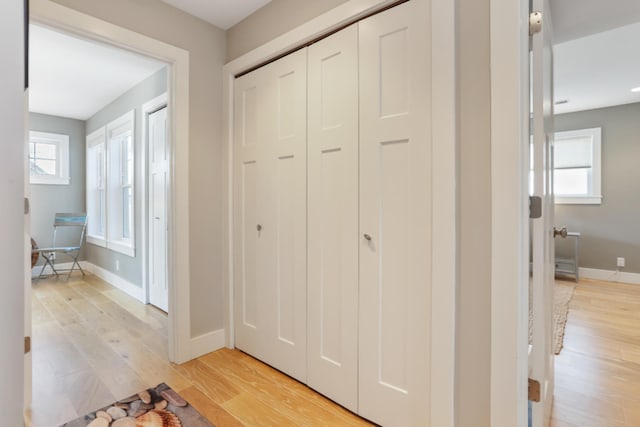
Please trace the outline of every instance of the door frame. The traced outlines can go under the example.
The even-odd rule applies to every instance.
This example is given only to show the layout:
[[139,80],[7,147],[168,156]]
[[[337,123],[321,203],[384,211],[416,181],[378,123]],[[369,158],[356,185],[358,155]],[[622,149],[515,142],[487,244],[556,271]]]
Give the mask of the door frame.
[[528,290],[529,263],[528,258],[529,220],[528,204],[529,140],[529,0],[490,0],[491,111],[492,239],[491,256],[492,260],[491,309],[491,427],[508,426],[527,427],[528,375]]
[[169,351],[169,360],[176,363],[182,363],[191,359],[189,242],[189,184],[188,179],[189,157],[189,52],[185,50],[61,5],[48,0],[31,0],[30,16],[32,21],[75,34],[80,37],[105,43],[154,58],[169,64],[168,83],[168,101],[170,116],[169,125],[171,166],[170,171],[171,176],[168,193],[168,282],[170,296],[169,327],[168,347]]
[[[455,358],[456,274],[456,144],[455,2],[448,0],[410,0],[416,9],[425,14],[426,21],[431,17],[431,43],[439,48],[432,49],[432,105],[427,109],[431,114],[432,169],[433,173],[432,186],[433,201],[432,220],[432,317],[439,320],[432,323],[431,337],[430,370],[431,385],[430,400],[431,425],[454,427]],[[350,0],[230,62],[223,67],[223,98],[225,153],[227,160],[223,174],[226,206],[224,219],[226,234],[224,238],[226,245],[223,279],[227,283],[226,292],[225,334],[227,348],[234,348],[233,229],[233,145],[234,77],[238,74],[294,49],[312,40],[341,28],[347,24],[398,2],[398,0]]]
[[[143,224],[141,232],[142,250],[142,258],[143,266],[142,273],[143,299],[146,304],[150,304],[150,290],[149,277],[150,261],[152,249],[150,244],[152,217],[149,200],[151,193],[148,188],[149,182],[149,151],[150,146],[149,141],[149,115],[158,110],[164,107],[169,108],[167,91],[150,100],[143,104],[141,109],[142,117],[142,186],[143,191],[141,212]],[[171,125],[168,119],[168,129]],[[169,110],[167,110],[168,116],[170,120]],[[164,201],[168,200],[168,194]]]

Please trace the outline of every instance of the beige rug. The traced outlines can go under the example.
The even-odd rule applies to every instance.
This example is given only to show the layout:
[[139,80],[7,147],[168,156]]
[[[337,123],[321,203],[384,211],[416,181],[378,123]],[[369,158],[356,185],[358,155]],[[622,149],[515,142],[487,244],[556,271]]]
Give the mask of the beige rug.
[[[553,336],[554,354],[558,355],[563,347],[563,339],[568,315],[569,303],[573,295],[576,286],[574,283],[561,281],[556,281],[554,291],[553,324],[554,331]],[[529,327],[529,342],[531,345],[532,339],[532,322],[531,285],[530,288]]]

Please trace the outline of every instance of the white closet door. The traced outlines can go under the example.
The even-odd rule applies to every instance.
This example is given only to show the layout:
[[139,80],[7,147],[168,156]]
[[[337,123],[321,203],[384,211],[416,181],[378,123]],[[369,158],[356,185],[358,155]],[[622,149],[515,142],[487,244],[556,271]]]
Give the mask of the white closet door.
[[430,266],[430,202],[431,198],[429,117],[430,93],[429,42],[427,26],[412,9],[415,2],[408,2],[360,22],[360,240],[359,414],[384,426],[415,426],[428,425],[429,380]]
[[237,347],[261,359],[265,357],[265,346],[263,337],[267,332],[266,320],[259,314],[259,304],[263,297],[260,293],[264,288],[266,280],[264,258],[260,255],[268,250],[263,234],[258,229],[264,219],[261,207],[265,202],[265,189],[260,176],[265,174],[265,160],[266,146],[269,142],[264,133],[264,110],[265,72],[261,69],[237,79],[235,83],[234,118],[234,239],[235,337]]
[[264,112],[266,118],[264,131],[269,141],[265,163],[266,175],[260,178],[267,187],[265,191],[264,218],[261,231],[269,245],[268,250],[260,254],[266,263],[264,294],[259,301],[259,309],[267,323],[267,357],[265,361],[280,370],[301,381],[306,382],[307,311],[306,264],[307,227],[306,214],[306,146],[307,142],[306,119],[307,51],[303,49],[264,67],[267,73]]
[[236,80],[235,90],[234,191],[235,282],[236,343],[239,348],[299,380],[306,382],[306,330],[307,326],[306,253],[306,48],[265,66]]
[[308,96],[308,151],[308,323],[308,385],[354,412],[357,411],[358,297],[358,47],[357,24],[309,47]]

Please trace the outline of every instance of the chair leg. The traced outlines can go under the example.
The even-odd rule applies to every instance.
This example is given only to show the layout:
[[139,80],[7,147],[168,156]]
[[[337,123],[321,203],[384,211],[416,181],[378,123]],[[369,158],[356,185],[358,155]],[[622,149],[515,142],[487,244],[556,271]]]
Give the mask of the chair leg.
[[43,252],[41,252],[42,255],[45,261],[38,277],[38,280],[43,277],[47,277],[48,276],[43,274],[46,267],[48,264],[51,268],[53,273],[50,275],[56,275],[57,278],[59,275],[58,271],[55,268],[54,264],[53,264],[51,259]]
[[76,265],[78,268],[81,272],[84,278],[85,274],[85,273],[78,261],[77,259],[79,255],[79,251],[75,256],[68,254],[69,255],[73,258],[73,262],[68,274],[67,279],[67,281],[70,277],[75,268]]

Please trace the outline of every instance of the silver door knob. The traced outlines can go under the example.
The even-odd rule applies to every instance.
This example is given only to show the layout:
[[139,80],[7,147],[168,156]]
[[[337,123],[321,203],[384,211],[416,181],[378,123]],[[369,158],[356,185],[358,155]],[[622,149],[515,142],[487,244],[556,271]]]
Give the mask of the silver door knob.
[[372,237],[368,234],[365,233],[363,236],[365,239],[365,240],[370,241],[372,240]]
[[262,227],[259,223],[256,227],[257,231],[261,231],[262,229]]
[[553,232],[553,237],[561,236],[562,238],[566,238],[568,234],[567,229],[566,227],[561,227],[559,230],[554,227]]

